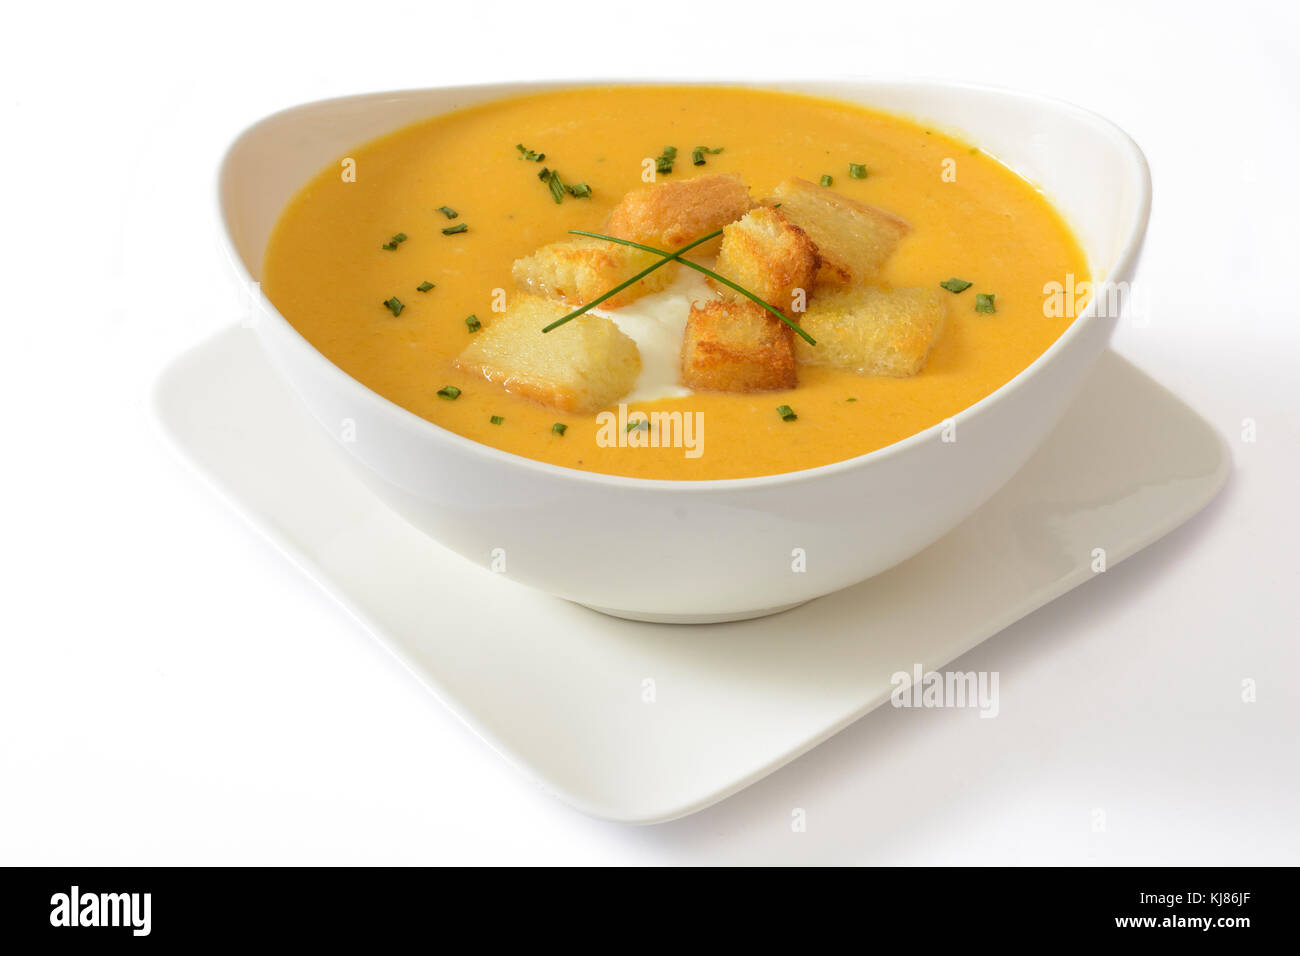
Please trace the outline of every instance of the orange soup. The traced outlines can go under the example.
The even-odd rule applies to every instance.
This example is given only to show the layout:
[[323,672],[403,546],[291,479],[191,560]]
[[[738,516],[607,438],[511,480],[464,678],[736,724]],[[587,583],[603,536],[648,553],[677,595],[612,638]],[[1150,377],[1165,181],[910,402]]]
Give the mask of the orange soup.
[[[1045,285],[1089,278],[1085,256],[1059,214],[1033,185],[971,145],[907,119],[836,101],[740,88],[610,87],[553,92],[507,99],[442,115],[357,147],[315,176],[285,208],[268,245],[261,284],[272,303],[326,357],[369,388],[435,424],[495,448],[559,466],[633,477],[694,480],[760,476],[814,467],[871,452],[945,420],[1014,378],[1060,336],[1072,319],[1044,315]],[[874,290],[929,289],[942,295],[942,324],[915,374],[872,374],[800,360],[795,386],[731,391],[678,388],[675,394],[611,402],[603,409],[566,410],[510,388],[507,376],[492,380],[456,360],[520,295],[512,278],[512,263],[579,230],[601,233],[625,193],[718,172],[740,177],[758,204],[781,210],[769,197],[794,176],[850,203],[868,204],[906,223],[906,234],[869,279]],[[678,411],[700,425],[689,441],[636,442],[638,415]],[[830,295],[809,287],[811,303]]]

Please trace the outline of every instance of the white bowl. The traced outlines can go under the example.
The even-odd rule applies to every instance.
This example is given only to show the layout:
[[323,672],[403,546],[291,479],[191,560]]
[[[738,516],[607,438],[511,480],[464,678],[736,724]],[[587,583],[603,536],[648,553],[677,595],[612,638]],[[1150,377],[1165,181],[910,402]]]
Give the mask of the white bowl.
[[[377,94],[311,103],[275,114],[244,131],[230,147],[219,172],[219,203],[231,265],[250,298],[253,328],[274,365],[373,491],[420,530],[476,563],[501,570],[516,581],[619,616],[658,621],[699,622],[742,619],[772,613],[864,580],[913,555],[949,531],[988,498],[1019,469],[1059,420],[1110,337],[1118,315],[1100,296],[1043,355],[1009,383],[954,417],[956,441],[943,441],[939,425],[872,453],[825,466],[767,477],[696,482],[637,479],[583,472],[534,461],[477,443],[423,420],[363,386],[325,358],[282,317],[257,286],[266,243],[277,217],[298,187],[348,149],[412,122],[500,96],[605,83],[498,84]],[[1144,157],[1130,138],[1114,125],[1087,111],[1039,96],[953,83],[847,82],[746,84],[836,98],[897,112],[961,134],[1039,185],[1067,218],[1087,254],[1093,275],[1125,293],[1137,260],[1149,213],[1150,181]],[[796,571],[795,549],[802,549],[804,570]]]

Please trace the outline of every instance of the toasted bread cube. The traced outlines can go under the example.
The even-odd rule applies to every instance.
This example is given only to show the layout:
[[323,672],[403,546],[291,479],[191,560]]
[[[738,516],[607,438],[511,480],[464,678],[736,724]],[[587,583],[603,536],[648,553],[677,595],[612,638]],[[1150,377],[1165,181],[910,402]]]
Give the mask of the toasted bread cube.
[[628,193],[610,213],[604,227],[604,233],[671,251],[737,220],[755,206],[747,187],[738,176],[724,174],[710,174],[683,181],[666,181]]
[[821,258],[817,282],[838,287],[871,282],[911,227],[906,222],[888,212],[852,199],[802,179],[792,178],[784,181],[774,191],[773,200],[780,203],[780,211],[805,231],[816,245]]
[[683,340],[681,383],[692,389],[739,392],[794,388],[797,383],[792,329],[751,301],[711,300],[692,304]]
[[[660,260],[659,256],[629,247],[592,238],[580,237],[543,246],[531,255],[514,261],[512,272],[515,283],[522,290],[562,301],[572,306],[583,305]],[[678,264],[669,263],[600,304],[602,308],[617,309],[645,295],[663,290],[673,281]]]
[[[758,207],[724,229],[718,258],[714,269],[720,275],[738,284],[788,315],[793,314],[796,294],[804,301],[811,292],[820,262],[817,248],[805,232],[791,222],[778,210],[768,207]],[[738,294],[721,284],[712,283],[725,298],[735,298]]]
[[545,298],[524,295],[516,297],[507,310],[477,334],[455,362],[459,368],[478,373],[509,391],[563,411],[578,413],[592,412],[616,402],[633,388],[642,367],[637,345],[609,319],[587,313],[544,335],[541,329],[571,311],[565,306]]
[[923,287],[892,290],[865,288],[821,291],[811,302],[800,324],[817,342],[813,347],[801,339],[795,343],[798,360],[803,364],[829,366],[851,372],[904,377],[916,374],[923,366],[942,328],[946,307],[942,291]]

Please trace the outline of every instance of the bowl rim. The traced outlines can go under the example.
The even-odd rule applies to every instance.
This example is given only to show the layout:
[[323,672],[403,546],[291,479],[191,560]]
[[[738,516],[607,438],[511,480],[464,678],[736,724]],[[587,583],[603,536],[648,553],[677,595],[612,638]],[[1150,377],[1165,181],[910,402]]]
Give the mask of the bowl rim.
[[[921,78],[828,77],[750,81],[715,79],[581,78],[458,84],[370,92],[308,101],[271,112],[240,130],[226,147],[218,164],[214,189],[221,247],[236,277],[252,298],[253,324],[269,318],[277,321],[329,376],[341,381],[342,387],[394,419],[402,428],[450,444],[485,461],[525,468],[555,480],[570,480],[614,489],[670,491],[675,494],[755,490],[827,478],[900,455],[931,440],[950,424],[959,425],[1004,400],[1054,361],[1081,334],[1086,322],[1096,319],[1097,296],[1050,346],[1021,371],[993,391],[944,420],[873,451],[818,466],[760,476],[717,479],[642,478],[584,470],[544,462],[475,441],[419,416],[370,388],[333,363],[283,316],[252,277],[234,244],[226,214],[224,191],[231,160],[245,139],[265,125],[294,112],[330,104],[441,91],[470,91],[503,90],[502,97],[530,95],[517,89],[524,86],[538,92],[594,87],[627,86],[738,87],[790,93],[806,87],[836,84],[932,90],[960,90],[1003,97],[1076,115],[1108,135],[1128,158],[1140,200],[1125,241],[1110,271],[1112,275],[1128,274],[1134,266],[1149,223],[1152,190],[1149,165],[1140,147],[1127,132],[1106,117],[1059,97],[995,85]],[[800,94],[838,99],[830,93]],[[906,117],[905,113],[872,107],[880,111]]]

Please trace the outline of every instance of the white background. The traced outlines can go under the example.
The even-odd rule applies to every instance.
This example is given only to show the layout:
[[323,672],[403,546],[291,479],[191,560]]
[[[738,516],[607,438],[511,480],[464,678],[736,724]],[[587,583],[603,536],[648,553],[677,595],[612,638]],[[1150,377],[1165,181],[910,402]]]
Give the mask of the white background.
[[[374,4],[118,4],[60,10],[36,3],[7,9],[0,58],[0,197],[6,313],[0,348],[3,603],[0,607],[0,863],[466,862],[493,863],[947,862],[1300,863],[1300,713],[1296,536],[1300,436],[1299,191],[1300,19],[1293,4],[993,3],[619,4],[387,3]],[[1118,121],[1148,152],[1156,201],[1142,273],[1155,301],[1149,328],[1121,327],[1114,347],[1180,395],[1228,438],[1236,468],[1221,498],[1169,538],[980,646],[961,666],[1002,672],[1001,717],[981,722],[972,711],[879,711],[752,789],[687,820],[639,829],[589,820],[545,795],[495,756],[217,498],[162,443],[146,409],[151,382],[166,360],[235,319],[213,242],[213,167],[232,134],[269,111],[309,99],[382,89],[548,76],[815,77],[827,74],[951,78],[1019,87],[1067,98]],[[808,832],[790,832],[790,809],[806,808]],[[1242,679],[1258,681],[1258,702],[1241,702]],[[1242,419],[1257,421],[1258,441],[1241,442]],[[1106,832],[1092,832],[1093,808],[1107,811]]]

